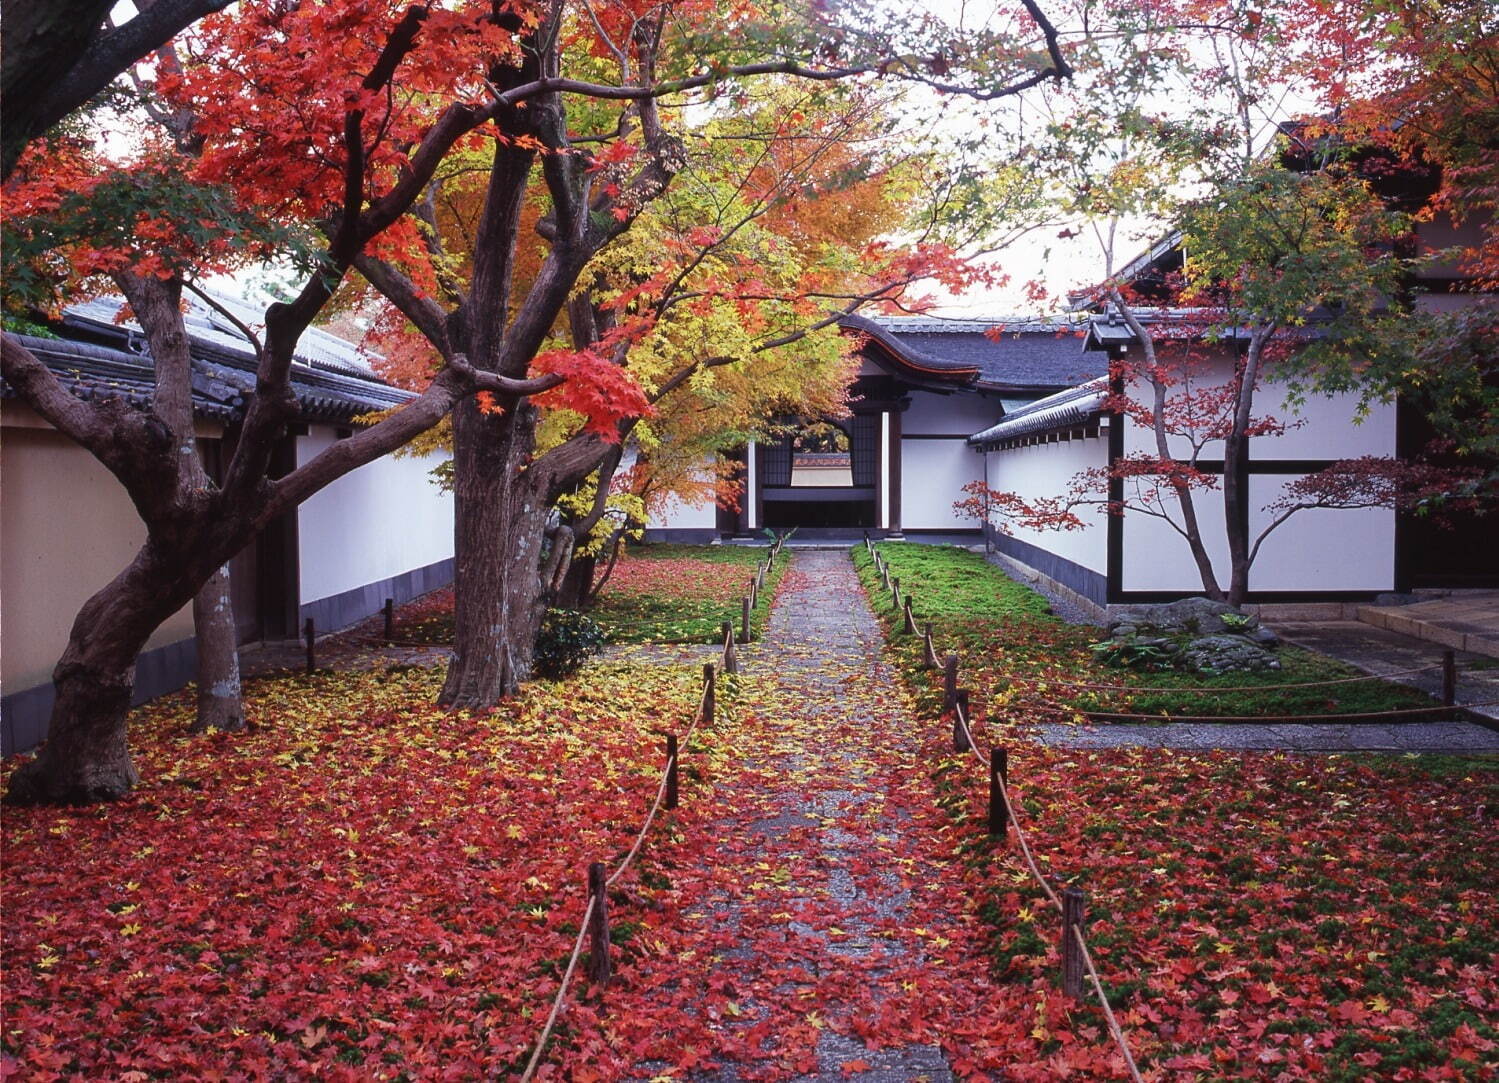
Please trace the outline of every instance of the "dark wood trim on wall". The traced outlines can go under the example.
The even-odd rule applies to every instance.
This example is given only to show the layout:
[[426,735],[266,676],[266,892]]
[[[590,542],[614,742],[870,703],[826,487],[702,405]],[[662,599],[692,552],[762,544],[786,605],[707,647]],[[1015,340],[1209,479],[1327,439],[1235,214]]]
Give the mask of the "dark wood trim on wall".
[[901,504],[902,482],[902,445],[903,441],[902,428],[902,409],[890,412],[891,481],[890,486],[890,528],[892,533],[901,534],[902,513]]
[[[1122,515],[1106,514],[1106,562],[1104,599],[1092,599],[1106,605],[1114,602],[1122,590],[1124,563],[1124,524]],[[1107,468],[1112,468],[1124,455],[1126,417],[1122,414],[1109,415]],[[1108,497],[1111,502],[1122,503],[1124,496],[1123,478],[1111,477],[1108,482]],[[1110,393],[1115,396],[1123,395],[1123,377],[1114,373],[1110,378]]]
[[969,434],[924,434],[902,433],[902,440],[912,441],[917,440],[950,441],[965,441],[969,439]]

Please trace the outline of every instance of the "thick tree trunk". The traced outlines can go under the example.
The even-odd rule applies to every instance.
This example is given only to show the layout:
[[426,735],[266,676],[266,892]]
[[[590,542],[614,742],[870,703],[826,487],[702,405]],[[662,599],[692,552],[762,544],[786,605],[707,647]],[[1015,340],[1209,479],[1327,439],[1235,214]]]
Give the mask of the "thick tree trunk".
[[455,652],[439,702],[451,708],[488,708],[514,692],[530,673],[536,635],[544,608],[540,570],[545,523],[550,509],[547,494],[537,492],[525,469],[534,448],[536,409],[525,403],[500,415],[483,415],[469,397],[454,412],[455,542]]
[[229,567],[220,567],[194,597],[193,610],[197,652],[197,689],[196,714],[191,732],[224,731],[240,731],[245,729],[241,677],[237,647],[237,631],[231,596]]

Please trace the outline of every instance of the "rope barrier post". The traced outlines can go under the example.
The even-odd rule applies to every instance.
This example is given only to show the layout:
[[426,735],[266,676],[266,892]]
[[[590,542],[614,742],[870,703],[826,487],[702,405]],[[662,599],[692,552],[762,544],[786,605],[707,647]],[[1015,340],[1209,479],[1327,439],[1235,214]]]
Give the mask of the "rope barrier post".
[[590,982],[597,985],[606,985],[611,977],[610,943],[606,896],[607,891],[605,867],[601,861],[589,864],[587,876],[589,894],[594,902],[589,921],[589,955],[587,971]]
[[1455,651],[1451,649],[1442,651],[1442,705],[1450,707],[1455,705],[1457,675],[1456,670]]
[[953,736],[954,750],[958,752],[969,751],[973,748],[968,737],[967,726],[969,715],[969,694],[967,689],[958,689],[955,693],[954,724]]
[[956,705],[958,658],[955,653],[950,653],[945,656],[943,664],[943,685],[944,693],[942,713],[945,714],[954,710]]
[[988,832],[991,838],[1008,840],[1008,812],[1004,794],[1008,785],[1008,754],[1005,748],[991,745],[989,768],[989,819]]
[[1073,932],[1074,927],[1081,933],[1085,912],[1085,899],[1083,891],[1075,887],[1067,887],[1062,894],[1062,937],[1061,942],[1063,971],[1062,978],[1064,995],[1075,1001],[1081,1001],[1083,994],[1084,963],[1077,936]]
[[394,640],[394,599],[388,597],[385,601],[383,606],[384,628],[384,639],[388,644]]
[[303,632],[305,642],[306,658],[306,673],[310,675],[314,673],[316,669],[315,644],[315,627],[313,618],[308,617],[305,622]]
[[904,631],[908,634],[916,634],[918,629],[912,607],[912,597],[908,594],[905,600],[904,613]]
[[892,598],[891,605],[893,610],[899,612],[902,601],[900,586],[900,579],[897,577],[892,579],[891,584]]
[[751,578],[748,583],[748,592],[747,596],[750,608],[753,609],[758,603],[758,592],[757,581],[755,578]]
[[703,702],[703,721],[709,723],[714,720],[716,713],[716,672],[713,663],[704,663],[703,670],[704,695]]
[[667,765],[666,770],[666,785],[664,807],[669,810],[677,809],[679,800],[678,787],[678,737],[674,734],[667,734],[666,739]]
[[742,601],[742,626],[740,642],[746,644],[751,643],[752,629],[752,618],[753,602],[751,598],[747,596]]
[[734,646],[734,632],[732,622],[724,621],[721,629],[724,639],[722,661],[724,672],[728,674],[738,674],[737,658]]
[[922,667],[927,670],[940,668],[940,663],[936,654],[933,639],[933,624],[927,621],[923,635],[924,640],[923,649]]

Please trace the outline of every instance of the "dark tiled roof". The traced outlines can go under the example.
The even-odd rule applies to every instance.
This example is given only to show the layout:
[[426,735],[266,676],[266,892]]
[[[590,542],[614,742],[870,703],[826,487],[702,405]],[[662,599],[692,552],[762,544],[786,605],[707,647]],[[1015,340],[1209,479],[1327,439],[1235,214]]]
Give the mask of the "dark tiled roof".
[[[44,362],[76,395],[86,400],[118,397],[146,409],[154,395],[154,367],[139,329],[102,320],[92,306],[109,302],[97,302],[70,311],[64,325],[93,341],[16,336],[22,344]],[[301,360],[301,343],[291,373],[291,389],[300,406],[301,421],[347,421],[359,415],[396,406],[414,397],[410,392],[387,385],[368,369],[336,353],[337,347],[319,341],[320,353],[335,352],[331,359],[321,356]],[[189,328],[193,343],[193,396],[195,412],[201,417],[229,423],[240,419],[255,384],[255,355],[241,337],[239,349],[222,334],[205,333],[190,320]],[[13,393],[9,387],[0,383],[0,393],[9,398]],[[356,352],[352,344],[341,343],[349,354]],[[333,344],[342,341],[325,335]]]
[[1085,321],[1008,319],[962,320],[925,317],[883,317],[872,319],[851,316],[844,325],[871,334],[926,367],[973,374],[968,381],[981,390],[1044,393],[1073,386],[1102,374],[1106,369],[1106,360],[1084,352]]
[[1108,394],[1107,378],[1100,377],[1081,385],[1044,398],[1005,416],[998,424],[969,438],[970,445],[991,446],[1010,439],[1061,428],[1068,428],[1088,421],[1099,413]]

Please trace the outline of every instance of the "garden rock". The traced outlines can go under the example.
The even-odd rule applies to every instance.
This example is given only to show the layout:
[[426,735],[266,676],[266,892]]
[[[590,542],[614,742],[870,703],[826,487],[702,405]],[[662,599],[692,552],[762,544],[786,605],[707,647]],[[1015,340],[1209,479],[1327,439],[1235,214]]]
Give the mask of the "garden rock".
[[1182,657],[1191,668],[1208,673],[1247,672],[1262,672],[1281,669],[1281,664],[1274,654],[1243,636],[1235,635],[1209,635],[1192,639],[1185,646]]
[[1107,626],[1111,638],[1123,638],[1140,633],[1169,636],[1192,635],[1248,635],[1259,627],[1257,618],[1242,613],[1226,603],[1194,596],[1165,604],[1122,607],[1112,612]]

